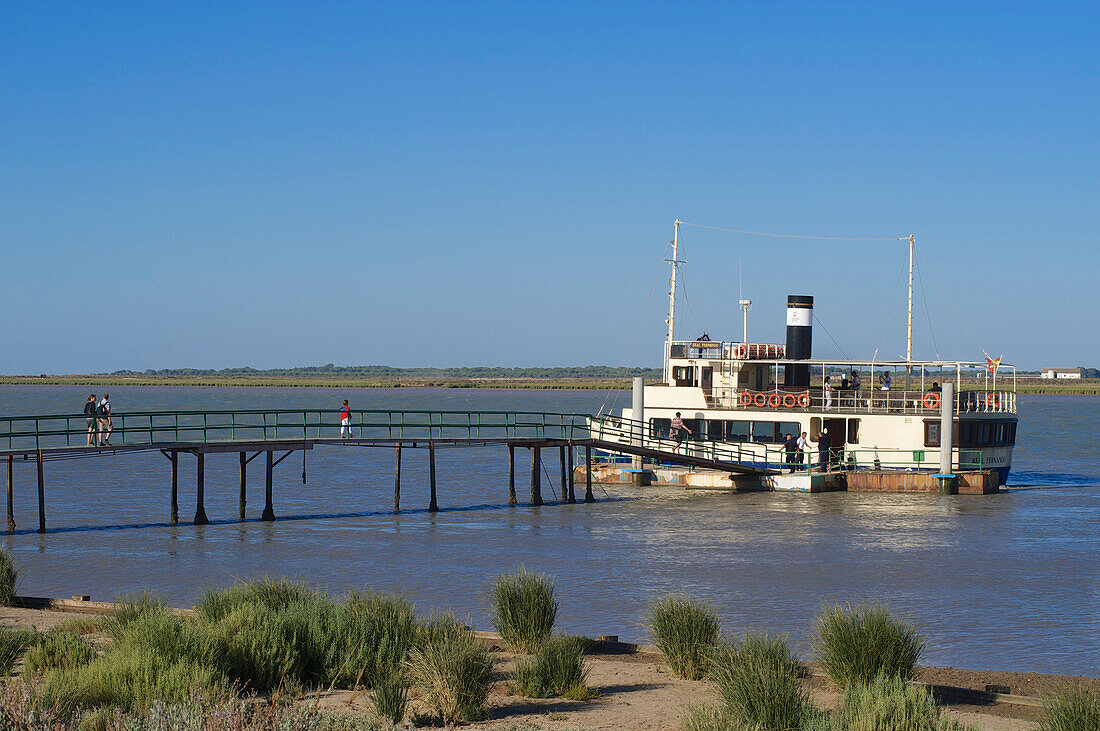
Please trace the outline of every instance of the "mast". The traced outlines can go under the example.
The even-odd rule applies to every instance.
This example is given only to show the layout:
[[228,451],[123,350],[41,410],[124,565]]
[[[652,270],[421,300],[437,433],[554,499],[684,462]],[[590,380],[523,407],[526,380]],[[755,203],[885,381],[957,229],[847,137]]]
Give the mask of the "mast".
[[906,358],[908,364],[912,359],[912,324],[913,302],[913,275],[914,235],[910,234],[909,240],[908,296],[907,329],[907,341]]
[[674,234],[672,246],[672,271],[670,280],[669,305],[669,312],[667,320],[668,326],[667,342],[670,347],[674,336],[675,309],[677,268],[679,263],[678,258],[678,234],[680,222],[677,218],[674,223]]

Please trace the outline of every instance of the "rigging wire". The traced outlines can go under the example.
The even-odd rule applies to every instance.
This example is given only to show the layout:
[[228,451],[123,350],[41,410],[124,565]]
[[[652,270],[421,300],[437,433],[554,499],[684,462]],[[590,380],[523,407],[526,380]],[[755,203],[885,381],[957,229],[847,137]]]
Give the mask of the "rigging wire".
[[[834,318],[834,324],[838,324],[846,328],[851,332],[856,334],[867,340],[867,342],[873,346],[875,342],[871,335],[840,318]],[[904,356],[887,345],[882,347],[884,347],[896,356],[898,360],[904,360]],[[814,317],[825,314],[824,310],[815,307],[814,313]]]
[[900,237],[896,236],[888,237],[845,237],[815,236],[760,232],[704,225],[679,221],[680,224],[693,227],[758,236],[820,240],[855,241],[882,241],[905,240],[908,236]]
[[905,262],[899,272],[898,278],[895,285],[885,319],[877,342],[876,342],[872,360],[876,360],[877,356],[889,319],[899,286],[903,275],[906,270]]
[[814,321],[824,330],[826,334],[843,356],[845,360],[849,360],[849,356],[839,344],[829,331],[817,316],[815,312],[812,316]]
[[917,264],[918,260],[914,245],[914,262],[918,277],[918,281],[920,285],[921,294],[925,309],[926,319],[933,347],[937,360],[941,358],[936,341],[931,319],[931,312],[928,306],[924,285],[919,265]]
[[958,319],[977,347],[989,358],[989,355],[970,329],[951,299],[949,298],[932,271],[930,269],[930,277],[952,309]]

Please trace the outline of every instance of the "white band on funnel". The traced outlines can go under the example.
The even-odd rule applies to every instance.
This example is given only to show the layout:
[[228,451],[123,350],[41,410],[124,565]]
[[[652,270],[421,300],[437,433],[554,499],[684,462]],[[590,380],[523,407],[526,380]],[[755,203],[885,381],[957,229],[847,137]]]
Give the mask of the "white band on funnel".
[[809,327],[812,323],[812,309],[807,307],[802,307],[788,306],[787,311],[787,326],[804,326]]

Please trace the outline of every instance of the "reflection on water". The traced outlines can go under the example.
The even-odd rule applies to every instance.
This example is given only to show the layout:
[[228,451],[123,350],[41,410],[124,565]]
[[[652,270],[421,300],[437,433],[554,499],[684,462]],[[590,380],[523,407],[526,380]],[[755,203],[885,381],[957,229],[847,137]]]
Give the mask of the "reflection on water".
[[[1100,475],[1096,463],[1100,398],[1021,397],[1021,428],[1011,483],[1026,487],[994,496],[754,493],[734,495],[596,486],[597,504],[507,507],[507,462],[504,448],[438,450],[440,513],[427,513],[427,454],[422,450],[404,450],[402,514],[392,515],[393,455],[389,449],[322,447],[307,455],[305,485],[300,454],[276,467],[275,524],[256,521],[262,505],[262,467],[250,471],[248,523],[237,523],[237,464],[235,454],[207,457],[207,526],[168,526],[168,462],[157,453],[47,463],[46,485],[50,533],[37,536],[34,464],[16,463],[15,504],[20,532],[3,540],[22,566],[22,593],[53,596],[89,593],[98,598],[147,587],[180,604],[193,602],[204,587],[262,573],[300,577],[334,592],[366,586],[404,593],[423,611],[448,607],[486,629],[486,588],[492,575],[522,565],[556,575],[563,602],[561,624],[566,631],[644,636],[638,622],[648,601],[669,591],[704,596],[716,606],[729,630],[760,629],[789,633],[804,652],[820,602],[880,600],[915,619],[929,638],[928,664],[1100,675],[1097,521],[1100,516]],[[356,407],[594,411],[605,394],[443,390],[217,389],[113,389],[115,409],[316,407],[349,398]],[[0,388],[0,414],[60,411],[80,403],[79,388]],[[180,468],[180,516],[187,521],[194,513],[194,460],[183,456]],[[557,481],[556,453],[543,454],[549,474]]]

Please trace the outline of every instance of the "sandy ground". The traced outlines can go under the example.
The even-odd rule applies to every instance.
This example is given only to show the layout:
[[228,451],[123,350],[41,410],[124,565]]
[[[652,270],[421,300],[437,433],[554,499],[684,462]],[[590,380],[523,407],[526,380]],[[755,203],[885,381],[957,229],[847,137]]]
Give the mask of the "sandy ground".
[[[525,698],[511,693],[508,680],[514,665],[515,656],[496,651],[488,720],[466,726],[470,728],[521,731],[537,729],[573,730],[584,729],[676,729],[685,706],[717,701],[716,694],[707,682],[675,679],[656,653],[588,655],[589,685],[597,691],[597,697],[588,701]],[[985,691],[990,684],[1017,695],[1037,696],[1074,683],[1082,683],[1100,693],[1100,678],[991,671],[973,671],[950,668],[919,668],[915,679],[923,682]],[[1038,707],[1003,703],[983,705],[948,703],[948,712],[964,723],[978,729],[994,731],[1022,731],[1037,727]],[[46,630],[68,620],[90,615],[73,613],[0,607],[0,626]],[[315,699],[320,706],[346,712],[371,712],[368,695],[362,692],[337,691]],[[813,674],[803,681],[814,702],[821,708],[832,708],[840,695],[821,675]]]

